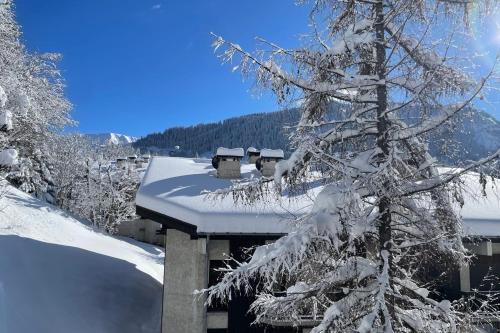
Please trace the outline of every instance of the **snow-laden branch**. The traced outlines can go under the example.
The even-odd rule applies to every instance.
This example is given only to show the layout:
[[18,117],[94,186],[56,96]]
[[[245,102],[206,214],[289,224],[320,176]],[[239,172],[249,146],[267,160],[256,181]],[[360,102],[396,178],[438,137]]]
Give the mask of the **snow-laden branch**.
[[[399,131],[391,136],[391,140],[403,140],[407,139],[411,137],[415,137],[426,133],[435,129],[450,119],[458,113],[463,110],[470,105],[474,98],[480,94],[484,87],[487,81],[487,78],[483,78],[477,86],[472,94],[465,100],[457,105],[453,105],[443,106],[440,110],[438,115],[432,116],[417,125],[403,129]],[[491,71],[489,75],[493,74]]]
[[486,157],[472,163],[462,168],[440,174],[428,179],[409,184],[402,188],[400,196],[410,196],[419,193],[423,192],[427,192],[442,186],[451,182],[459,178],[472,170],[473,170],[488,163],[500,158],[500,149],[494,153]]
[[[347,102],[368,103],[375,103],[374,99],[367,96],[350,93],[349,90],[356,88],[357,89],[364,88],[368,89],[380,84],[384,84],[384,82],[379,82],[375,76],[354,75],[348,78],[343,83],[321,82],[311,82],[289,73],[280,67],[276,62],[271,59],[265,60],[259,60],[253,55],[243,50],[240,45],[226,41],[222,37],[212,33],[215,38],[213,45],[215,52],[222,46],[228,47],[221,55],[224,62],[231,62],[236,53],[240,54],[242,58],[242,68],[246,68],[248,62],[257,65],[259,70],[267,73],[271,75],[272,80],[282,81],[280,85],[287,84],[306,92],[313,94],[326,94],[336,99]],[[355,39],[349,43],[343,42],[338,48],[354,47],[359,43],[371,42],[363,36],[358,39]],[[327,51],[331,56],[340,50],[336,48]]]
[[455,68],[450,67],[445,64],[445,59],[437,55],[435,51],[424,47],[421,42],[407,36],[392,23],[387,23],[385,27],[386,31],[391,35],[396,43],[403,48],[413,61],[423,68],[425,72],[430,72],[435,81],[440,81],[455,89],[460,89],[464,91],[468,90],[474,84],[473,80],[464,73]]

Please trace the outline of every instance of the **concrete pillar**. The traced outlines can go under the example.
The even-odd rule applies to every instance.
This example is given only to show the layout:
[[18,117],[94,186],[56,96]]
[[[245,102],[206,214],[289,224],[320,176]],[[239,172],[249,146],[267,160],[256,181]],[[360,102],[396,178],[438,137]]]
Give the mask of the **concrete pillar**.
[[207,262],[206,239],[202,238],[194,240],[190,238],[190,235],[173,229],[168,229],[166,237],[165,272],[164,281],[164,292],[162,326],[162,333],[206,333],[206,309],[204,305],[205,298],[193,295],[193,291],[202,289],[207,286]]
[[463,292],[470,292],[470,272],[469,265],[465,264],[460,267],[460,290]]

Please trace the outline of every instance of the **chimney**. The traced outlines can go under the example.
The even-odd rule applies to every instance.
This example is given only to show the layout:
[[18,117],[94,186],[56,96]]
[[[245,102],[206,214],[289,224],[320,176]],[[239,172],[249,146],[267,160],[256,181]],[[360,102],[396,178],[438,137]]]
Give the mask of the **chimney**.
[[284,154],[283,150],[279,149],[274,150],[270,149],[262,149],[260,152],[260,158],[257,160],[256,165],[257,169],[261,172],[264,177],[270,177],[274,175],[276,163],[284,158]]
[[247,152],[248,162],[251,164],[255,164],[260,155],[260,151],[257,149],[253,147],[249,147],[247,150]]
[[218,147],[216,154],[212,160],[212,164],[217,171],[217,177],[229,179],[234,178],[241,178],[241,160],[244,156],[244,152],[243,148],[236,148],[230,149],[222,147]]
[[135,161],[135,167],[138,168],[142,168],[144,167],[144,163],[145,163],[143,159],[141,158],[137,158]]
[[120,157],[116,159],[116,166],[119,168],[124,168],[126,166],[127,160],[126,158]]

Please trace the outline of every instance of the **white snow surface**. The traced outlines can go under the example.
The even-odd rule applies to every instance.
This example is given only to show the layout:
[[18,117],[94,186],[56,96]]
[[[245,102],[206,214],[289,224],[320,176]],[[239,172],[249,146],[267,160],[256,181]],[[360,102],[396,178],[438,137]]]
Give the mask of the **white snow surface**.
[[1,151],[0,152],[0,165],[3,166],[12,166],[18,163],[18,153],[16,149],[8,149]]
[[1,85],[0,87],[0,107],[4,108],[3,107],[6,105],[8,98],[7,100],[7,95],[5,91]]
[[257,153],[260,151],[256,148],[254,147],[250,147],[247,149],[247,153]]
[[262,149],[260,153],[261,158],[262,157],[273,158],[284,158],[284,154],[283,150],[279,149]]
[[[294,216],[299,216],[309,212],[322,186],[312,186],[307,195],[290,196],[285,194],[278,198],[272,195],[252,206],[235,203],[231,195],[223,199],[208,199],[206,192],[228,188],[231,184],[230,180],[217,178],[215,170],[211,165],[210,160],[173,157],[153,157],[144,176],[136,198],[137,205],[197,226],[197,232],[220,234],[228,233],[261,234],[283,234],[291,230],[290,222]],[[464,206],[459,211],[464,221],[464,229],[468,235],[500,236],[500,179],[493,184],[489,181],[486,190],[486,196],[482,196],[478,174],[470,173],[465,178]],[[242,178],[261,177],[253,164],[242,164]]]
[[95,230],[62,211],[9,186],[0,201],[0,333],[16,332],[65,333],[158,332],[160,326],[164,251],[160,248],[125,238],[113,237]]
[[0,128],[3,128],[7,130],[11,130],[13,129],[12,114],[9,110],[2,110],[4,111],[0,111]]
[[25,94],[23,93],[18,95],[18,98],[19,112],[21,115],[26,116],[28,113],[28,109],[30,108],[31,104],[29,97]]
[[475,173],[470,173],[465,176],[464,181],[464,205],[460,211],[464,222],[464,229],[467,234],[472,235],[481,236],[500,237],[500,179],[495,179],[494,183],[488,176],[484,194],[479,183],[479,175]]
[[[280,198],[273,197],[258,202],[252,206],[235,203],[232,197],[209,199],[205,191],[214,191],[232,186],[230,180],[217,178],[215,170],[208,159],[196,159],[173,157],[153,157],[144,176],[136,198],[137,205],[197,226],[197,233],[272,234],[283,234],[289,231],[289,222],[292,217],[292,213],[305,213],[313,202],[303,196],[295,197],[284,195]],[[260,173],[253,164],[242,164],[242,178],[260,177]]]
[[219,147],[218,149],[217,147],[216,155],[219,156],[229,156],[242,157],[244,156],[244,152],[243,148],[229,148]]

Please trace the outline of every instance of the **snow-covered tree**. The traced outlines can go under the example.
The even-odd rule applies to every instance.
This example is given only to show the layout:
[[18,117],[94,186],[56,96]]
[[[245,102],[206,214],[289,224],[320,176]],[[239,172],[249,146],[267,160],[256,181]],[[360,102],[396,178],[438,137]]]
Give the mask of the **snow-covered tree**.
[[91,221],[94,225],[102,228],[111,233],[116,232],[116,229],[121,222],[125,220],[129,220],[135,218],[135,195],[138,189],[140,182],[139,176],[134,166],[130,164],[122,168],[116,168],[108,162],[100,158],[94,161],[87,159],[86,172],[84,181],[81,185],[76,200],[76,212],[81,216]]
[[[16,24],[12,10],[10,1],[2,0],[0,3],[0,126],[1,130],[0,135],[0,149],[2,153],[7,150],[9,143],[9,132],[13,127],[13,110],[19,108],[19,103],[18,99],[20,88],[23,63],[23,53],[22,46],[19,41],[20,34],[18,25]],[[17,163],[17,150],[10,148],[12,158],[2,158],[2,168],[7,168],[16,163]]]
[[64,126],[72,124],[69,114],[71,106],[64,96],[63,90],[64,85],[56,64],[60,57],[56,54],[29,54],[24,47],[20,40],[21,32],[14,15],[13,2],[9,0],[0,0],[0,126],[2,130],[0,137],[1,149],[14,149],[17,153],[19,159],[8,165],[2,165],[9,172],[7,178],[14,184],[27,192],[32,193],[51,201],[54,184],[51,177],[50,154],[48,142],[54,139],[57,134]]
[[60,135],[50,142],[51,157],[53,170],[52,174],[55,186],[55,204],[62,208],[90,221],[94,225],[113,233],[121,221],[135,218],[135,209],[134,200],[140,181],[139,175],[132,163],[121,169],[110,162],[119,157],[128,156],[134,153],[133,149],[129,146],[112,145],[106,146],[97,146],[87,137],[77,134],[70,135]]
[[[321,314],[321,320],[313,332],[446,332],[471,331],[475,321],[486,321],[498,315],[490,300],[474,295],[469,298],[450,301],[442,298],[429,280],[429,264],[443,272],[454,269],[470,260],[462,243],[463,235],[458,207],[463,200],[460,190],[461,177],[471,170],[481,171],[484,164],[497,163],[500,151],[460,169],[439,170],[434,159],[429,155],[426,140],[428,134],[452,122],[477,98],[485,96],[486,91],[498,79],[496,66],[487,70],[478,65],[478,58],[469,48],[468,14],[472,7],[481,13],[477,20],[498,9],[498,1],[370,0],[316,0],[298,2],[311,6],[311,34],[304,40],[305,46],[297,49],[286,49],[260,38],[262,49],[255,53],[246,52],[238,45],[215,35],[214,47],[224,62],[238,62],[234,69],[254,78],[259,86],[273,90],[279,102],[301,101],[301,118],[291,139],[295,150],[291,157],[277,165],[274,177],[237,183],[231,189],[215,192],[216,196],[230,195],[248,204],[265,197],[271,188],[281,191],[307,191],[307,184],[321,182],[323,186],[310,211],[296,220],[294,230],[274,243],[256,248],[249,261],[228,268],[219,284],[207,290],[209,303],[218,298],[229,298],[235,289],[258,294],[251,308],[258,324],[284,318],[300,325],[300,315],[314,308]],[[334,120],[324,118],[332,102],[342,103],[342,115]]]

